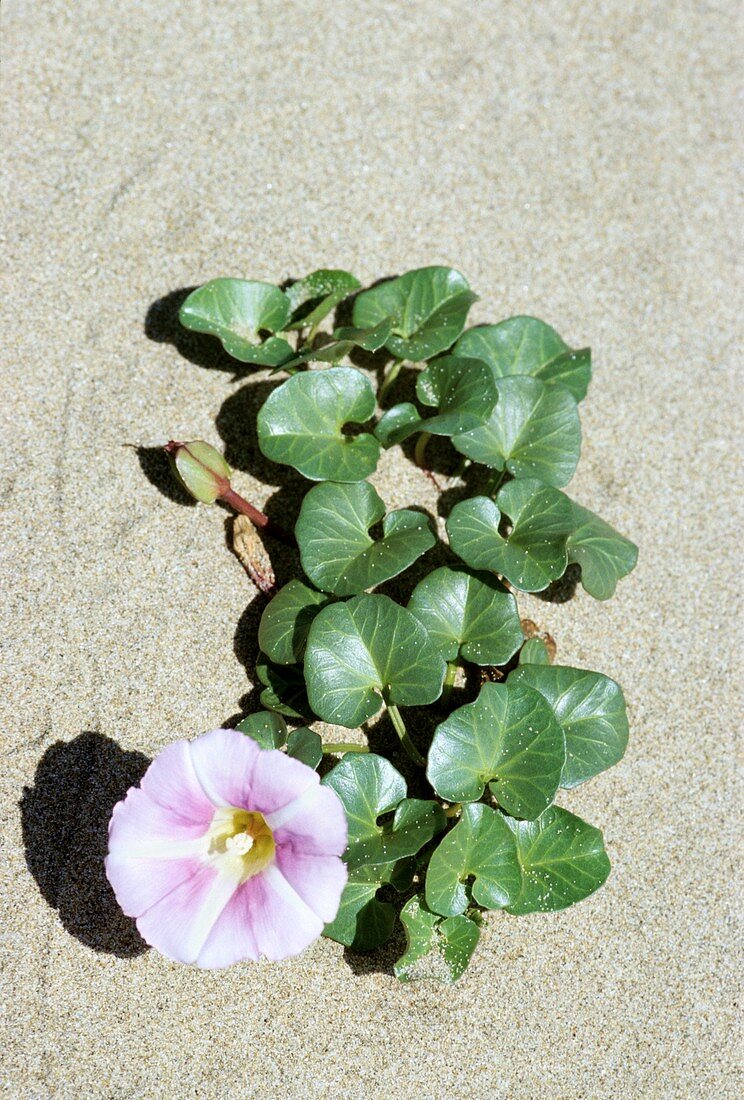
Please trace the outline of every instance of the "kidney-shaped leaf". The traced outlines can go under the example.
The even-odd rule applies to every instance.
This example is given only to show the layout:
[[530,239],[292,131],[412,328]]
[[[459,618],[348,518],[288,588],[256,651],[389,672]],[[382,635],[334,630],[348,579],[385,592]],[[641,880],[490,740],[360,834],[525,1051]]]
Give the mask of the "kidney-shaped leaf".
[[507,907],[510,913],[519,915],[528,913],[560,910],[582,900],[598,889],[607,879],[610,869],[601,831],[564,809],[556,806],[548,808],[536,821],[517,821],[507,818],[507,823],[514,833],[517,845],[517,853],[522,873],[522,886],[519,896]]
[[[501,813],[482,803],[470,803],[463,807],[461,819],[442,839],[430,859],[426,879],[426,902],[430,909],[445,916],[463,913],[472,901],[488,909],[501,909],[517,899],[521,886],[521,874],[514,836]],[[464,884],[472,875],[474,881],[469,888]]]
[[417,431],[425,431],[433,435],[452,436],[484,424],[490,415],[498,396],[490,368],[476,360],[468,360],[448,356],[436,360],[418,375],[416,387],[417,395],[422,404],[438,408],[438,414],[424,419],[411,403],[402,403],[389,409],[380,420],[375,433],[385,447],[400,442]]
[[252,364],[277,367],[294,356],[294,352],[288,342],[278,337],[263,338],[263,333],[275,333],[282,330],[289,318],[290,304],[285,294],[275,286],[263,282],[229,278],[220,278],[211,281],[193,291],[182,304],[179,311],[179,319],[184,326],[192,330],[218,336],[227,352],[237,360]]
[[[349,834],[344,859],[349,868],[349,880],[343,894],[338,915],[325,930],[325,935],[359,950],[370,950],[386,939],[392,929],[394,917],[392,908],[375,897],[380,886],[393,875],[396,859],[414,855],[445,826],[442,808],[436,802],[407,799],[405,780],[387,760],[374,754],[349,754],[322,780],[323,784],[333,789],[340,799],[346,812]],[[379,825],[378,819],[391,811],[396,811],[391,821]]]
[[312,361],[336,363],[350,353],[355,346],[370,351],[377,351],[383,346],[392,330],[391,322],[387,320],[371,329],[364,329],[352,327],[342,327],[335,330],[333,340],[320,346],[308,348],[301,353],[294,356],[290,361],[282,363],[280,369],[290,371]]
[[343,603],[332,604],[319,612],[310,628],[305,655],[305,675],[310,703],[315,713],[325,721],[351,727],[358,727],[377,713],[383,702],[406,706],[424,705],[435,701],[441,693],[446,664],[418,618],[383,595],[361,595]]
[[[363,481],[351,484],[324,483],[313,487],[304,498],[295,529],[304,570],[313,582],[324,591],[343,596],[360,593],[401,573],[437,541],[426,516],[414,510],[400,509],[385,515],[384,503],[371,485]],[[370,526],[383,519],[383,536],[375,541],[369,534]]]
[[309,705],[302,668],[298,665],[276,665],[263,655],[259,655],[255,670],[259,681],[265,686],[260,695],[260,702],[265,708],[293,718],[301,718],[311,721],[314,715]]
[[399,980],[408,981],[414,978],[419,963],[429,957],[444,965],[443,973],[436,971],[426,976],[449,983],[457,981],[467,967],[477,944],[480,934],[480,928],[473,920],[463,915],[444,918],[430,911],[421,895],[417,895],[409,900],[403,908],[400,915],[407,937],[407,949],[394,965],[394,973]]
[[311,729],[306,727],[301,727],[290,732],[287,738],[287,754],[299,760],[315,770],[323,758],[322,741],[319,735]]
[[581,582],[586,591],[595,598],[605,600],[613,595],[618,580],[631,572],[637,562],[638,548],[632,541],[623,536],[593,512],[573,503],[574,527],[567,541],[568,560],[581,566]]
[[508,682],[526,685],[540,692],[553,709],[565,735],[566,759],[561,780],[561,787],[573,788],[617,763],[623,757],[628,741],[628,723],[624,698],[621,688],[615,681],[600,673],[563,666],[524,664],[510,674]]
[[477,326],[463,333],[452,351],[455,355],[480,359],[491,366],[496,377],[516,375],[531,375],[549,383],[562,384],[571,392],[577,402],[585,398],[591,376],[591,353],[589,348],[574,350],[567,345],[553,328],[538,319],[527,316],[515,316],[497,324]]
[[355,368],[339,367],[320,371],[308,371],[289,378],[270,394],[259,412],[257,421],[259,445],[264,455],[277,462],[290,465],[311,480],[360,481],[375,470],[379,455],[379,443],[372,434],[363,433],[353,437],[344,435],[343,426],[349,423],[364,423],[375,413],[375,395],[369,380]]
[[[499,492],[495,503],[486,497],[474,497],[456,504],[446,522],[446,528],[453,551],[473,568],[489,570],[503,575],[518,589],[529,592],[540,591],[564,573],[567,563],[566,540],[572,528],[573,516],[571,501],[560,491],[533,479],[519,479],[508,483]],[[503,515],[511,521],[511,532],[504,537],[498,532]]]
[[522,644],[524,638],[516,600],[492,574],[475,572],[467,569],[445,566],[435,570],[418,583],[407,606],[421,621],[447,661],[455,660],[459,654],[466,660],[482,665],[504,665]]
[[297,579],[293,579],[280,589],[267,605],[260,620],[258,631],[258,643],[261,650],[274,662],[281,665],[298,664],[303,658],[308,631],[317,612],[329,602],[329,597]]
[[248,736],[264,749],[279,749],[287,742],[287,725],[281,714],[271,711],[263,711],[248,716],[236,725],[236,729]]
[[486,682],[476,700],[457,709],[436,728],[428,759],[427,776],[440,797],[455,802],[464,801],[473,802],[479,800],[487,783],[501,806],[514,817],[534,819],[551,803],[558,788],[565,759],[563,732],[552,709],[540,693],[531,688],[509,683],[499,684]]
[[564,486],[572,477],[578,462],[581,443],[581,431],[577,403],[566,388],[548,385],[540,380],[526,376],[515,376],[496,380],[498,398],[486,424],[453,437],[454,447],[472,460],[500,470],[505,468],[516,477],[536,477],[553,486]]
[[418,361],[426,360],[448,349],[462,332],[469,308],[477,296],[471,292],[465,277],[452,268],[435,266],[414,270],[360,293],[354,301],[353,323],[366,329],[388,318],[392,320],[392,333],[385,345],[396,357]]
[[360,282],[349,272],[339,269],[319,269],[291,284],[284,292],[289,301],[291,314],[287,329],[293,329],[316,325],[321,321],[350,294],[361,286]]

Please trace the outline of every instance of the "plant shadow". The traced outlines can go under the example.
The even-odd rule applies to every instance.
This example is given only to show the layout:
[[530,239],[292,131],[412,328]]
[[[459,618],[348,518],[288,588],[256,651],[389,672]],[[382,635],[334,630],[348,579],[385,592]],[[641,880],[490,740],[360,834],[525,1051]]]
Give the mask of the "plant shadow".
[[122,913],[105,873],[104,863],[108,840],[108,824],[114,807],[142,777],[151,761],[142,753],[122,750],[115,741],[97,732],[85,731],[70,742],[57,742],[46,750],[37,765],[33,786],[25,787],[19,804],[26,861],[45,901],[56,910],[65,929],[87,947],[123,958],[133,958],[149,949],[138,932],[134,921]]
[[179,310],[184,301],[196,287],[191,286],[175,289],[150,304],[145,317],[144,330],[146,337],[154,342],[171,344],[183,358],[200,367],[224,371],[233,375],[237,380],[254,368],[241,364],[226,352],[218,339],[210,335],[193,332],[182,325],[179,319]]

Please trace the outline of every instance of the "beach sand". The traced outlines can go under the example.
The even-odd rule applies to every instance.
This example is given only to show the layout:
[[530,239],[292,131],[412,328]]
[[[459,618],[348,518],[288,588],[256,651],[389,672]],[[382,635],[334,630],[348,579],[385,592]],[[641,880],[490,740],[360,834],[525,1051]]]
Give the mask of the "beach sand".
[[[734,101],[737,30],[734,5],[445,2],[141,2],[19,0],[3,5],[2,314],[0,318],[3,389],[2,739],[4,1088],[8,1097],[300,1097],[687,1098],[738,1096],[735,855],[742,822],[735,803],[734,743],[741,649],[735,434],[742,416],[733,363],[738,316]],[[480,295],[475,321],[536,313],[576,346],[593,345],[596,376],[583,410],[583,459],[568,492],[639,542],[640,565],[605,605],[582,593],[563,605],[524,599],[523,610],[557,638],[559,661],[600,670],[620,680],[627,695],[633,735],[623,763],[560,801],[603,829],[614,868],[608,885],[585,903],[556,915],[492,916],[470,969],[456,986],[396,983],[389,968],[402,943],[366,960],[322,939],[297,960],[207,973],[173,964],[144,946],[115,906],[101,870],[109,810],[163,745],[222,724],[242,711],[262,602],[225,544],[225,511],[185,505],[151,448],[170,437],[203,438],[227,449],[238,490],[286,517],[294,505],[291,476],[259,455],[250,426],[269,385],[261,372],[235,381],[215,344],[179,339],[173,317],[179,290],[224,274],[279,281],[325,265],[349,268],[366,282],[432,262],[458,266]],[[431,484],[396,450],[387,455],[375,480],[390,505],[436,502]]]

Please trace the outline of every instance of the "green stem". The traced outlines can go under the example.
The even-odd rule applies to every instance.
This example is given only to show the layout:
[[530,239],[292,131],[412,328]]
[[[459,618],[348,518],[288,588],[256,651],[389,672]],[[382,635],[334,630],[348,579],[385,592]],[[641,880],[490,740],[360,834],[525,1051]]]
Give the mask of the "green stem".
[[322,752],[325,754],[341,754],[349,752],[364,753],[369,753],[369,747],[365,745],[361,745],[356,743],[344,742],[338,742],[334,743],[327,743],[322,745]]
[[510,476],[506,466],[500,471],[495,471],[489,481],[487,488],[487,494],[494,498],[506,480]]
[[398,734],[403,747],[413,762],[422,767],[424,767],[426,763],[425,759],[420,754],[411,740],[398,707],[394,704],[386,703],[388,713],[395,729]]
[[455,803],[444,810],[444,813],[447,818],[451,818],[459,816],[462,810],[462,805],[459,803]]
[[388,391],[398,376],[405,361],[404,359],[395,359],[385,375],[378,394],[378,401],[381,402],[385,397]]
[[317,334],[319,327],[320,322],[316,322],[310,329],[307,336],[303,342],[307,347],[311,346],[314,339]]
[[414,460],[417,466],[424,468],[425,458],[425,451],[428,443],[431,437],[431,433],[425,432],[421,432],[416,443],[414,454]]
[[447,667],[443,683],[442,697],[442,702],[446,703],[449,699],[454,685],[458,669],[458,663],[456,659],[447,663]]

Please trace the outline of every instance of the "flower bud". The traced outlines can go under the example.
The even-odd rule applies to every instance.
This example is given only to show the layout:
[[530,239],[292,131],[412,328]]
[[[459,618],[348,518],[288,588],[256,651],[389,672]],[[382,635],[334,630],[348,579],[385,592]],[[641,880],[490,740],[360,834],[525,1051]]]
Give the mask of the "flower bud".
[[212,503],[230,489],[231,470],[223,457],[214,447],[203,441],[196,441],[185,443],[171,441],[166,445],[165,450],[170,460],[173,471],[186,490],[197,500],[206,503]]

